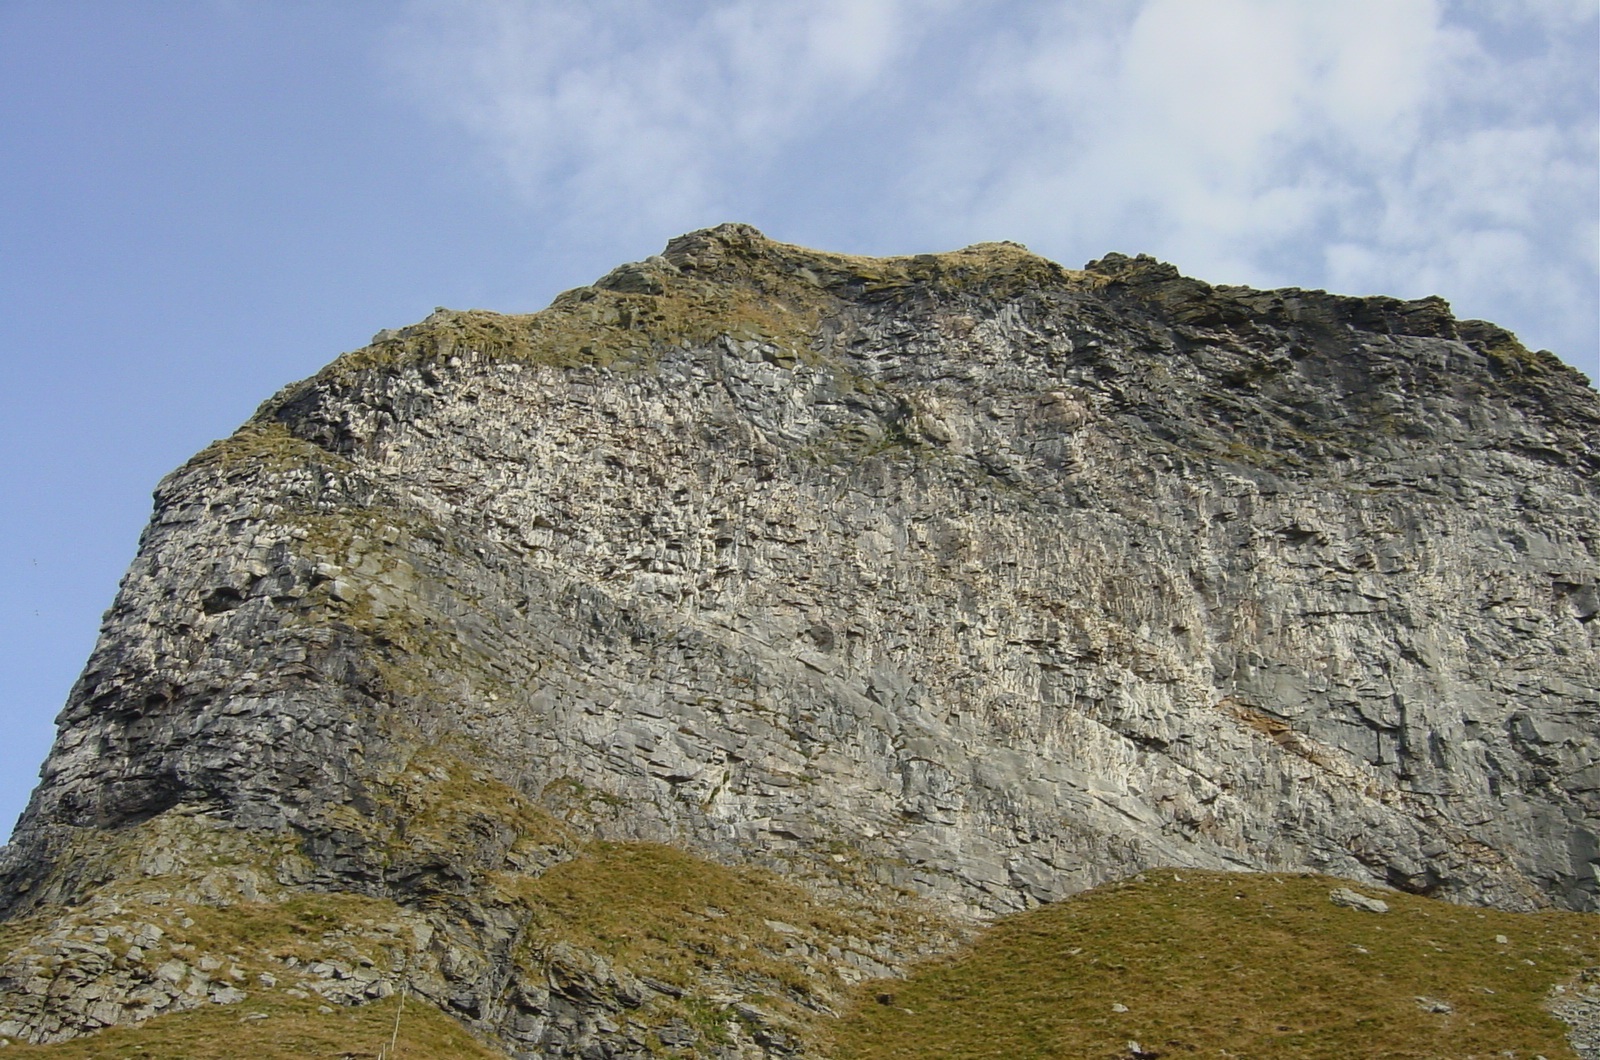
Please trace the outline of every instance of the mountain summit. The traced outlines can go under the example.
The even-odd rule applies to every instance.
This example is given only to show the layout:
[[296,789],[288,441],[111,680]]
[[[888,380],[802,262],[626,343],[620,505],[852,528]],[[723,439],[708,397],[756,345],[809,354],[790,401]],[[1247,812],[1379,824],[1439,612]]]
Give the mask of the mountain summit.
[[[360,1002],[405,989],[515,1056],[781,1056],[813,1049],[806,1028],[853,984],[955,944],[973,924],[1156,867],[1320,873],[1503,909],[1600,909],[1600,399],[1578,373],[1487,322],[1455,320],[1445,302],[1209,286],[1142,255],[1065,269],[1009,242],[882,260],[815,252],[729,224],[685,236],[528,316],[444,309],[335,360],[168,477],[11,845],[1,853],[0,1035],[38,1042],[261,992],[298,978],[313,1001]],[[234,927],[268,908],[295,914],[252,952]]]

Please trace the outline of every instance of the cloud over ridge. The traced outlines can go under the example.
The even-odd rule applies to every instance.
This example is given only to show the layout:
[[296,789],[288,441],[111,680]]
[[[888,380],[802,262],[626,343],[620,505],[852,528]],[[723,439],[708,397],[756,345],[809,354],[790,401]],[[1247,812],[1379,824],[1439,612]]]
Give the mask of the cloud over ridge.
[[984,239],[1014,238],[1070,265],[1110,250],[1150,251],[1210,281],[1326,287],[1353,293],[1445,294],[1463,315],[1490,317],[1596,375],[1600,243],[1597,14],[1584,0],[1351,0],[1335,5],[1258,0],[952,3],[948,0],[825,0],[805,5],[598,0],[590,5],[416,0],[389,34],[389,65],[423,107],[479,142],[504,188],[560,220],[568,237],[590,230],[637,242],[727,219],[752,220],[780,238],[870,253],[939,249]]

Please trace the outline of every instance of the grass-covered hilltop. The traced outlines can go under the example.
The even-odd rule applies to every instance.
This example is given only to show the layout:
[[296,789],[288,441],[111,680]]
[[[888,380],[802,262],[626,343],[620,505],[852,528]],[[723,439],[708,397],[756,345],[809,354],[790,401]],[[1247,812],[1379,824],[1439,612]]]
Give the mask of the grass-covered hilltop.
[[[865,979],[841,990],[826,1013],[793,1007],[787,1050],[851,1060],[1118,1057],[1484,1058],[1593,1055],[1600,1001],[1600,925],[1593,916],[1567,912],[1513,913],[1455,905],[1374,887],[1358,892],[1389,907],[1384,913],[1337,905],[1328,896],[1349,886],[1328,877],[1158,870],[1002,920],[942,957],[911,967],[909,978]],[[121,904],[144,930],[163,923],[161,948],[193,973],[211,954],[222,981],[241,985],[249,995],[50,1046],[14,1046],[7,1056],[261,1058],[390,1056],[417,1059],[505,1056],[430,1005],[382,991],[352,1001],[340,987],[386,981],[377,977],[410,958],[404,911],[387,902],[329,896],[281,897],[224,907]],[[672,975],[687,965],[710,969],[734,950],[750,955],[734,961],[806,990],[794,950],[823,912],[816,899],[764,874],[737,874],[660,847],[607,845],[577,857],[571,872],[548,874],[524,907],[545,934],[539,974],[579,996],[601,961],[570,965],[577,946],[622,968]],[[639,1056],[732,1055],[753,1041],[738,1009],[716,999],[652,995],[649,975],[636,981],[621,1010],[635,1027],[673,1012],[665,1036],[642,1034],[632,1053]],[[1554,1010],[1580,1027],[1576,1055]]]
[[20,1056],[668,1057],[1570,1057],[1596,1054],[1600,822],[1600,399],[1579,374],[1489,323],[1455,320],[1446,303],[1209,286],[1150,259],[1114,255],[1070,271],[1008,243],[889,260],[827,255],[730,225],[688,235],[529,316],[444,310],[339,358],[168,476],[0,872],[0,1050]]

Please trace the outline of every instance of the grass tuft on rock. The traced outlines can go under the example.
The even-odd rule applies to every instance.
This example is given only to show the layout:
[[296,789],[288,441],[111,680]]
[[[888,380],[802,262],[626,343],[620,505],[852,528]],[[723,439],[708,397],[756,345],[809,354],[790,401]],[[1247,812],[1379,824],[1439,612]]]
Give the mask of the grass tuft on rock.
[[504,1054],[477,1041],[461,1025],[433,1006],[410,998],[402,1006],[399,996],[362,1006],[328,1006],[314,996],[303,1000],[264,991],[237,1005],[211,1006],[154,1018],[138,1026],[112,1028],[93,1036],[47,1046],[15,1044],[3,1051],[8,1060],[38,1057],[53,1060],[158,1060],[310,1060],[316,1058],[351,1060],[451,1060],[503,1060]]

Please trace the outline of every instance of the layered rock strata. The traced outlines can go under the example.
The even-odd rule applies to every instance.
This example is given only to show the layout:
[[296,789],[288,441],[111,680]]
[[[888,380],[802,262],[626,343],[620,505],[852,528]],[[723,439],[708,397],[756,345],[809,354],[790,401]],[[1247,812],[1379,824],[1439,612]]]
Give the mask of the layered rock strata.
[[[83,852],[150,823],[182,817],[293,847],[269,872],[281,887],[362,894],[413,910],[442,893],[472,904],[491,874],[538,876],[557,860],[518,847],[530,830],[488,811],[462,836],[412,841],[406,796],[421,756],[441,752],[581,837],[670,844],[715,863],[775,867],[825,895],[919,896],[956,921],[1020,910],[1150,866],[1311,870],[1505,908],[1600,908],[1600,399],[1579,374],[1489,323],[1454,319],[1445,303],[1208,286],[1151,259],[1111,255],[1076,272],[1004,243],[911,258],[859,259],[774,243],[744,225],[688,235],[527,317],[442,310],[344,357],[268,401],[248,424],[161,482],[153,518],[66,710],[40,785],[0,865],[0,904],[13,918],[84,900],[132,871]],[[516,978],[462,975],[466,1019],[509,1049],[579,1049],[578,1041],[514,1037],[541,1017]],[[876,960],[889,972],[931,941],[885,926]],[[448,1006],[453,989],[435,961],[433,996]]]

